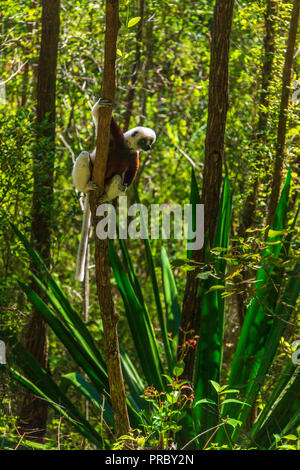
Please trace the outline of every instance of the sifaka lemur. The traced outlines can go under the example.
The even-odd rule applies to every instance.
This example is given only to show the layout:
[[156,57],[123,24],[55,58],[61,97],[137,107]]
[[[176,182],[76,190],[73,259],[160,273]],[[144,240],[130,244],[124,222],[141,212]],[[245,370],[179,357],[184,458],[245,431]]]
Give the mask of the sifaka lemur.
[[[131,185],[135,178],[139,167],[139,150],[149,151],[156,138],[156,134],[152,129],[145,127],[137,127],[127,131],[124,135],[112,116],[111,122],[109,150],[104,185],[105,192],[99,200],[99,204],[108,202],[113,200],[120,195],[125,195],[127,188]],[[85,193],[98,187],[91,180],[92,170],[95,159],[96,149],[90,154],[85,151],[81,152],[75,161],[72,173],[73,185],[80,191]],[[90,224],[90,212],[88,196],[85,196],[84,210],[82,224],[81,237],[77,255],[75,278],[82,282],[84,278],[84,269],[86,253],[88,241],[88,232]],[[111,105],[110,101],[101,99],[93,106],[92,114],[97,133],[99,112],[102,107]]]

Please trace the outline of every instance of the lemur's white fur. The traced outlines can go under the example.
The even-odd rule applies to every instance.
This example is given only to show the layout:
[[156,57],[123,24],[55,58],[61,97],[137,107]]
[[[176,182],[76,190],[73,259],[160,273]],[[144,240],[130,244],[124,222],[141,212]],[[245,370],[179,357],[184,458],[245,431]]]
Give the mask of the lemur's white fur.
[[83,283],[85,272],[85,262],[88,245],[89,231],[91,214],[89,204],[89,199],[87,195],[85,196],[84,205],[82,223],[81,233],[77,253],[76,264],[76,268],[75,279]]
[[96,189],[96,185],[90,181],[91,172],[90,165],[91,165],[90,160],[90,154],[86,151],[82,151],[79,155],[76,160],[73,168],[72,175],[73,183],[77,190],[86,193],[90,190]]
[[[152,129],[145,127],[140,127],[140,126],[129,130],[124,133],[124,138],[129,148],[134,151],[141,150],[150,150],[151,145],[155,143],[156,139],[156,134]],[[148,148],[139,148],[138,141],[139,141],[143,138],[147,139]]]
[[[91,180],[91,166],[94,162],[96,151],[95,148],[91,154],[85,151],[81,151],[74,164],[72,174],[73,183],[77,190],[85,193],[98,187]],[[82,282],[84,278],[84,270],[88,241],[88,234],[90,223],[90,210],[88,196],[85,196],[84,208],[80,241],[77,255],[75,279]],[[156,134],[152,129],[145,127],[136,127],[124,133],[124,139],[130,149],[134,151],[145,150],[149,150],[151,146],[156,140]],[[125,194],[127,188],[123,183],[124,175],[115,175],[112,179],[109,186],[106,185],[104,195],[99,199],[99,204],[111,201],[117,197]],[[105,100],[100,99],[94,106],[92,110],[93,119],[96,129],[96,136],[98,129],[98,120],[100,107],[107,106]],[[146,139],[145,143],[141,149],[139,143],[142,139]]]

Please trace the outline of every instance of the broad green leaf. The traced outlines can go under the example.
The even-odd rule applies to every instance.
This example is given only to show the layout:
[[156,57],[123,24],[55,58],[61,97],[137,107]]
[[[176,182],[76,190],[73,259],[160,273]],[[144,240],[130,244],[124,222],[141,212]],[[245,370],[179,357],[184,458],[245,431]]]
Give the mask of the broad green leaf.
[[164,388],[162,377],[162,366],[152,324],[147,310],[140,303],[129,281],[112,241],[109,242],[109,254],[111,265],[113,269],[116,280],[121,293],[125,308],[127,319],[143,371],[148,383],[152,384],[160,390]]
[[[147,261],[150,274],[155,302],[160,326],[160,330],[165,351],[168,367],[168,371],[170,374],[175,364],[175,359],[173,351],[171,347],[167,329],[166,316],[163,311],[160,296],[160,292],[158,286],[157,276],[156,275],[154,262],[152,254],[151,246],[149,238],[143,240],[144,243]],[[135,196],[137,203],[140,203],[138,192],[135,183],[134,188]],[[141,223],[144,227],[145,232],[147,232],[147,228],[144,219],[141,213]]]
[[219,393],[221,388],[219,384],[216,382],[212,380],[210,380],[210,382],[215,390],[216,390],[217,393]]
[[[199,302],[201,302],[200,329],[196,332],[199,336],[196,352],[194,379],[195,400],[205,398],[210,399],[215,402],[217,401],[217,395],[221,390],[219,386],[223,352],[224,320],[225,304],[221,294],[225,286],[221,280],[225,278],[226,264],[224,260],[220,258],[219,253],[211,253],[206,255],[206,262],[213,266],[216,276],[211,276],[207,279],[200,279],[200,284],[201,292],[199,296]],[[226,176],[220,198],[218,216],[216,230],[212,249],[215,247],[227,248],[229,239],[232,196],[230,191],[228,178]],[[217,425],[218,417],[218,411],[217,406],[213,412],[202,407],[197,408],[197,421],[201,424],[201,428],[196,428],[196,434]],[[209,384],[216,384],[213,387]],[[204,439],[201,444],[204,445]]]
[[131,19],[130,19],[128,23],[128,28],[130,28],[136,25],[141,19],[141,17],[135,17]]
[[167,253],[163,246],[161,249],[162,274],[164,295],[166,307],[167,317],[167,326],[168,332],[170,332],[175,340],[178,336],[181,317],[181,310],[179,304],[177,289],[175,281],[168,258]]
[[193,406],[195,407],[199,405],[200,404],[211,404],[216,405],[216,402],[212,401],[214,400],[208,399],[203,398],[203,399],[198,400]]
[[64,383],[67,383],[68,385],[72,385],[78,390],[99,409],[104,419],[110,427],[114,426],[113,412],[110,404],[106,400],[104,396],[99,394],[78,372],[72,372],[62,376],[61,385],[62,389],[64,389]]

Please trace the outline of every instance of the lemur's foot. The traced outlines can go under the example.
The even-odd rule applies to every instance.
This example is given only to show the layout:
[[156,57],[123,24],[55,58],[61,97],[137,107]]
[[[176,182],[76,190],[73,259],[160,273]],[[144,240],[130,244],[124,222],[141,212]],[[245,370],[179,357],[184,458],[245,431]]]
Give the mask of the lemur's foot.
[[128,186],[125,184],[121,183],[118,185],[118,189],[122,192],[126,192]]
[[111,100],[106,99],[102,98],[101,98],[97,101],[96,106],[99,107],[112,107],[113,104]]
[[100,98],[93,107],[92,109],[92,113],[93,119],[96,129],[96,135],[98,132],[98,123],[100,111],[101,108],[113,107],[113,103],[110,100],[102,98]]
[[105,193],[98,199],[97,204],[100,205],[107,202],[108,201],[107,194]]
[[89,191],[99,189],[98,185],[95,183],[91,181],[90,180],[87,184],[86,190]]

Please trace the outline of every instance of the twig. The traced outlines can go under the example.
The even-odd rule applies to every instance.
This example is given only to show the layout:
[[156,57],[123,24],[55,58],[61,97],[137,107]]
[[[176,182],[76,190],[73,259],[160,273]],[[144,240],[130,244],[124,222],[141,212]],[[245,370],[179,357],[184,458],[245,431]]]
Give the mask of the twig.
[[29,61],[25,61],[22,65],[19,66],[18,70],[14,73],[8,78],[5,80],[1,82],[0,81],[0,86],[2,86],[6,84],[7,83],[18,74],[27,63]]
[[74,164],[75,160],[75,154],[71,147],[67,142],[64,137],[62,133],[61,134],[59,131],[58,136],[66,148],[71,154],[72,158],[72,161]]
[[216,429],[216,430],[220,428],[221,426],[225,425],[225,423],[221,423],[197,435],[181,448],[181,450],[183,450],[190,445],[190,444],[201,436],[204,435],[209,432]]

